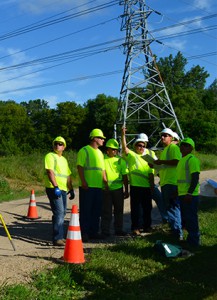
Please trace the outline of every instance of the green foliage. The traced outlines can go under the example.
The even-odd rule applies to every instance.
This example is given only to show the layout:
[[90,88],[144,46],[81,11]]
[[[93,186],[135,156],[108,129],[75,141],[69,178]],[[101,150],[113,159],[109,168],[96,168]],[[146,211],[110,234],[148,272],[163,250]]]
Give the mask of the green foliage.
[[[4,157],[0,157],[0,167],[1,171],[0,184],[0,202],[5,201],[19,199],[29,196],[31,189],[34,189],[37,195],[44,193],[44,157],[46,153],[37,152],[27,155],[8,156]],[[77,186],[78,182],[77,172],[76,165],[76,160],[77,154],[72,151],[67,151],[63,154],[68,160],[72,175],[74,186]]]
[[[56,136],[60,135],[65,138],[69,149],[78,150],[89,142],[89,132],[94,128],[98,128],[102,129],[106,137],[110,138],[114,136],[114,125],[117,119],[119,102],[116,97],[107,96],[104,94],[98,94],[95,99],[90,99],[85,102],[83,106],[77,104],[72,100],[64,102],[60,101],[55,109],[50,109],[46,100],[40,99],[32,100],[18,104],[14,101],[0,101],[0,107],[1,111],[0,120],[0,155],[5,156],[27,154],[36,151],[46,151],[51,148],[52,141]],[[184,135],[189,136],[194,139],[199,150],[207,153],[209,152],[216,153],[217,145],[216,137],[217,133],[217,79],[207,89],[205,88],[206,80],[209,75],[203,68],[197,65],[186,71],[187,60],[179,51],[176,56],[170,55],[157,61],[157,64]],[[152,146],[158,141],[158,130],[162,125],[155,122],[147,125],[139,120],[138,124],[132,123],[127,125],[129,133],[144,132],[149,136],[155,131],[157,136],[150,137]],[[147,88],[136,88],[136,94],[132,88],[129,99],[135,102],[140,102],[140,95],[149,102],[158,91],[157,87],[149,83]],[[158,110],[155,105],[158,101],[157,98],[151,107],[151,114],[154,120],[164,119],[166,116],[162,110]],[[147,112],[142,109],[138,112],[140,120],[145,119]],[[117,132],[119,135],[121,125],[118,125]],[[127,112],[130,113],[130,105]],[[177,131],[177,127],[172,129]]]

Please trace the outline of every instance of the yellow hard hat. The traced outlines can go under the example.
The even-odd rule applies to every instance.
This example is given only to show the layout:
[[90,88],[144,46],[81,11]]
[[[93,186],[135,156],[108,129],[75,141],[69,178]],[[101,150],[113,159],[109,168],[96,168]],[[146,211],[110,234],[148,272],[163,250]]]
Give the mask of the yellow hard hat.
[[103,134],[102,130],[98,129],[93,129],[90,133],[89,137],[92,139],[92,138],[96,137],[100,137],[104,139],[106,139],[106,138]]
[[106,147],[109,148],[115,149],[119,149],[119,144],[117,140],[113,138],[109,139],[106,143]]
[[53,140],[53,145],[54,147],[54,143],[57,142],[62,142],[66,148],[66,142],[64,138],[60,136],[59,136],[57,137]]

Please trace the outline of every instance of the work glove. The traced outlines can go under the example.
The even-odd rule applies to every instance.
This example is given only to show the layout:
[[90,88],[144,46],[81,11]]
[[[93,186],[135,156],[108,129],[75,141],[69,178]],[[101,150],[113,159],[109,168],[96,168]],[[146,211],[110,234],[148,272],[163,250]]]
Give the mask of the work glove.
[[58,199],[61,195],[61,191],[58,187],[57,185],[55,188],[54,186],[54,193],[56,197],[57,195]]
[[75,194],[73,189],[71,190],[66,194],[70,194],[69,199],[72,200],[75,198]]

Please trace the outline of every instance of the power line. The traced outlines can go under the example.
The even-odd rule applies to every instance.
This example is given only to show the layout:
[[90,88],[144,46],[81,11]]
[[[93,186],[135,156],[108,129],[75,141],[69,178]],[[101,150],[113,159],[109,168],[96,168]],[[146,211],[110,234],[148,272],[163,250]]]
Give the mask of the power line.
[[115,70],[117,71],[105,72],[107,73],[102,73],[91,75],[89,75],[81,77],[74,78],[66,80],[59,81],[47,83],[45,84],[37,85],[21,88],[10,90],[0,92],[0,94],[3,94],[15,92],[25,90],[40,88],[48,86],[59,85],[59,84],[63,84],[75,81],[79,81],[96,78],[98,77],[102,77],[109,76],[120,73],[123,73],[123,70]]
[[[3,40],[10,38],[36,30],[62,22],[66,21],[70,19],[86,15],[87,14],[99,11],[99,10],[107,8],[117,4],[118,0],[114,0],[107,3],[98,5],[94,7],[87,9],[84,10],[80,12],[75,13],[59,18],[36,25],[34,25],[35,23],[32,24],[13,31],[0,36],[0,41]],[[41,22],[36,22],[36,24],[39,23]]]

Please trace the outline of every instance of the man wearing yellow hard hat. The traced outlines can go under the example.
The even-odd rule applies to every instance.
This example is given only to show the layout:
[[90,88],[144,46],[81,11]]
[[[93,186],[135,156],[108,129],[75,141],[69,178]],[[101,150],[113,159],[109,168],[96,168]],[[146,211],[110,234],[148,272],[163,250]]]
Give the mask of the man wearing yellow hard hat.
[[188,233],[187,242],[191,245],[195,246],[199,246],[200,242],[200,235],[199,228],[197,210],[198,212],[199,194],[199,181],[200,167],[200,163],[199,159],[195,157],[192,153],[195,147],[194,141],[190,138],[186,138],[181,141],[180,146],[180,150],[182,154],[182,157],[179,162],[176,169],[177,171],[178,197],[179,197],[181,210],[181,215],[184,222],[184,225]]
[[45,156],[45,183],[46,191],[50,204],[53,215],[52,217],[53,231],[53,246],[65,246],[64,231],[64,218],[66,213],[67,205],[67,190],[70,194],[70,199],[74,199],[74,192],[72,184],[71,171],[68,165],[68,163],[65,157],[63,157],[63,152],[66,147],[66,142],[64,138],[58,135],[53,141],[53,151],[49,153]]
[[77,168],[79,176],[79,201],[80,223],[82,239],[83,242],[86,242],[90,239],[100,239],[104,237],[99,234],[99,226],[101,214],[102,204],[102,188],[107,182],[105,171],[104,157],[102,151],[98,148],[104,145],[105,137],[101,129],[96,128],[91,131],[89,137],[90,143],[79,150],[77,158]]
[[105,166],[106,174],[108,182],[108,186],[103,190],[103,203],[102,210],[101,227],[102,233],[106,236],[110,236],[111,232],[112,215],[114,214],[114,227],[115,235],[120,236],[126,235],[126,232],[123,231],[123,221],[124,199],[129,198],[128,185],[128,172],[127,165],[124,159],[118,155],[119,145],[118,141],[114,138],[110,138],[106,143],[106,152],[104,156],[105,162]]

